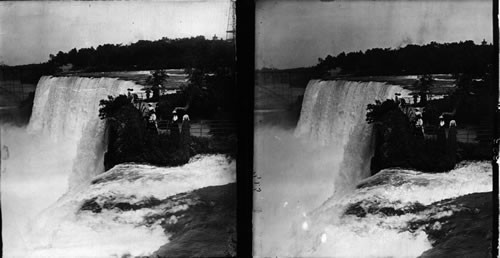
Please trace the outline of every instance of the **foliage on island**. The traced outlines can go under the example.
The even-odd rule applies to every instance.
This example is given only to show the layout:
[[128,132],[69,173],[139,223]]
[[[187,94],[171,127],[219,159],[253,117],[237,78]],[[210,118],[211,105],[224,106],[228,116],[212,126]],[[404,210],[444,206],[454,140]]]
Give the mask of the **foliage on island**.
[[[450,170],[459,160],[482,160],[489,159],[490,147],[488,139],[473,143],[457,142],[456,148],[450,149],[450,143],[441,143],[433,138],[427,139],[417,137],[415,133],[415,121],[402,111],[401,105],[391,98],[383,102],[378,101],[374,104],[368,104],[367,109],[366,122],[374,124],[375,144],[375,154],[372,160],[372,174],[382,169],[392,167],[412,168],[423,171],[436,172]],[[447,125],[452,118],[463,127],[480,125],[482,123],[489,125],[494,113],[491,107],[493,95],[491,91],[491,73],[486,73],[479,80],[474,78],[469,74],[460,74],[456,76],[457,88],[453,93],[443,98],[422,101],[412,106],[417,107],[424,107],[423,120],[426,125],[437,126],[439,122],[439,116],[443,115]],[[432,87],[432,78],[428,76],[421,76],[428,85],[424,85],[424,89],[421,93]]]
[[231,69],[219,69],[213,73],[204,73],[198,69],[193,69],[189,71],[190,74],[189,81],[180,94],[163,95],[159,97],[157,109],[157,115],[162,119],[170,119],[173,110],[178,107],[184,108],[178,111],[182,115],[188,110],[191,119],[206,119],[229,120],[237,120],[237,89],[235,85],[234,75]]
[[447,145],[441,146],[437,141],[429,141],[416,136],[415,129],[407,116],[401,110],[396,102],[391,99],[386,100],[386,101],[368,105],[367,122],[374,124],[375,146],[375,154],[371,161],[372,175],[385,168],[397,167],[411,169],[416,169],[421,171],[434,172],[446,171],[452,169],[457,161],[457,157],[456,150],[449,149]]
[[105,170],[117,164],[128,162],[133,162],[164,166],[174,166],[187,163],[190,157],[197,154],[224,153],[234,157],[236,154],[236,139],[235,135],[223,135],[207,139],[191,136],[191,142],[189,145],[189,155],[187,158],[179,146],[179,139],[173,137],[168,134],[159,134],[148,129],[146,121],[142,114],[130,101],[125,95],[120,95],[116,97],[109,96],[107,100],[101,100],[99,114],[100,118],[107,120],[108,140],[108,147],[104,159]]

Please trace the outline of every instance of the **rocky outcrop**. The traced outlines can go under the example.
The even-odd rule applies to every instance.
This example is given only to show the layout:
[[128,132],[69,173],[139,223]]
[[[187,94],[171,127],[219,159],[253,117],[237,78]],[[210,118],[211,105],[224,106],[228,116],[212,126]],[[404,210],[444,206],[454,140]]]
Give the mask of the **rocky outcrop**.
[[412,223],[411,227],[423,227],[425,232],[429,235],[433,248],[424,252],[420,257],[491,257],[492,252],[493,222],[493,211],[492,192],[486,193],[476,193],[452,199],[446,200],[429,205],[428,209],[435,208],[454,207],[459,207],[458,211],[454,212],[452,216],[424,221],[419,221]]
[[163,207],[164,212],[159,214],[147,215],[144,219],[147,225],[151,225],[161,221],[161,225],[169,238],[169,242],[162,246],[149,257],[153,258],[168,257],[236,257],[237,234],[236,229],[236,183],[226,184],[227,185],[206,187],[194,191],[175,195],[162,200],[152,198],[136,203],[131,203],[110,198],[100,205],[95,198],[85,200],[79,211],[90,211],[94,213],[100,213],[104,210],[114,210],[125,211],[145,209],[152,209]]
[[371,163],[371,170],[373,175],[382,169],[387,168],[395,167],[416,169],[421,171],[432,172],[440,172],[452,169],[455,165],[455,152],[451,152],[443,151],[443,146],[438,146],[438,142],[417,137],[409,119],[399,108],[397,104],[392,100],[388,100],[378,105],[370,105],[371,110],[367,115],[367,120],[374,124],[375,146],[375,153]]
[[492,241],[493,234],[492,230],[493,219],[492,192],[485,193],[475,193],[436,202],[429,205],[423,205],[419,203],[415,203],[397,208],[390,206],[386,206],[382,203],[377,203],[359,202],[351,205],[343,212],[347,216],[352,215],[363,218],[370,214],[387,217],[404,215],[409,216],[413,214],[421,219],[410,220],[402,231],[416,232],[423,230],[427,235],[433,247],[423,253],[418,257],[491,257]]
[[184,130],[182,137],[165,134],[159,134],[152,130],[147,129],[145,120],[141,112],[123,95],[116,98],[102,101],[100,113],[100,117],[107,120],[108,140],[108,144],[107,151],[104,158],[105,168],[107,170],[118,164],[129,162],[145,163],[162,166],[177,166],[187,163],[191,157],[197,154],[220,153],[234,154],[236,151],[236,140],[234,136],[221,136],[204,139],[187,135],[189,129]]
[[203,188],[181,196],[174,196],[173,198],[180,198],[179,201],[183,198],[196,200],[196,204],[190,205],[187,209],[165,214],[163,216],[165,222],[162,225],[166,233],[171,235],[170,242],[161,247],[150,257],[154,258],[167,257],[219,257],[236,256],[236,184],[232,183],[224,186],[215,186]]
[[[114,113],[108,115],[108,146],[104,161],[106,170],[111,169],[114,165],[126,162],[146,162],[148,157],[155,156],[147,147],[146,129],[140,112],[129,102],[125,102],[112,112]],[[119,97],[114,101],[120,101]]]

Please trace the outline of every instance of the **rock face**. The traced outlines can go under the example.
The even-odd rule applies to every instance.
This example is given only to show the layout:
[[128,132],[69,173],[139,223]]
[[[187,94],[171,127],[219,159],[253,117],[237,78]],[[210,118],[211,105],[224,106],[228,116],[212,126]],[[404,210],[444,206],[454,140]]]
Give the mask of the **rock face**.
[[428,206],[429,209],[435,208],[456,207],[460,207],[459,211],[454,213],[451,217],[427,220],[429,221],[416,222],[414,225],[423,226],[430,239],[433,243],[433,248],[424,252],[420,257],[491,257],[493,231],[492,192],[486,193],[476,193],[452,199],[441,201]]
[[[385,168],[396,167],[410,168],[416,165],[415,159],[416,153],[415,149],[416,145],[416,140],[410,127],[410,124],[406,116],[395,106],[391,106],[390,109],[381,114],[379,118],[379,122],[375,123],[375,153],[371,163],[371,170],[373,174]],[[383,103],[388,103],[387,101]]]
[[86,200],[79,210],[95,213],[107,212],[116,209],[122,212],[129,211],[139,211],[143,209],[154,209],[158,207],[162,207],[163,212],[146,216],[144,220],[146,225],[150,226],[160,221],[165,233],[169,238],[169,242],[161,247],[149,257],[217,257],[236,256],[236,183],[219,186],[212,186],[172,196],[162,200],[150,198],[137,203],[130,203],[125,201],[107,200],[101,205],[97,202],[97,198]]
[[197,200],[186,209],[173,212],[168,212],[163,215],[164,222],[162,226],[167,234],[171,235],[170,242],[161,247],[150,257],[219,257],[236,256],[236,184],[232,183],[224,186],[214,186],[201,189],[185,194],[176,195],[172,197],[172,201],[181,202],[184,200]]
[[100,117],[107,119],[108,144],[104,159],[105,170],[110,170],[114,165],[130,162],[145,163],[162,166],[176,166],[186,164],[190,158],[197,154],[220,153],[224,153],[235,156],[237,144],[235,135],[223,136],[215,136],[210,138],[194,137],[189,135],[189,124],[185,122],[181,135],[159,134],[153,130],[147,129],[146,123],[141,113],[123,94],[117,97],[118,98],[102,101],[106,104],[101,104]]
[[130,103],[125,103],[112,114],[113,118],[108,120],[108,148],[104,158],[105,168],[107,171],[115,165],[126,162],[145,162],[146,158],[145,154],[150,152],[146,152],[145,133],[146,132],[141,113]]
[[[362,218],[372,215],[392,217],[415,214],[426,214],[426,216],[415,220],[409,221],[405,230],[413,233],[422,230],[428,235],[428,238],[433,247],[418,257],[490,257],[491,253],[493,212],[492,211],[492,192],[486,193],[476,193],[436,202],[426,206],[418,203],[397,209],[393,207],[385,207],[382,205],[372,204],[366,208],[366,204],[362,202],[353,204],[346,209],[344,215],[352,215]],[[450,214],[448,215],[437,215],[439,214]]]
[[178,139],[165,135],[159,135],[155,132],[147,129],[145,121],[140,111],[123,95],[109,101],[101,109],[101,117],[107,119],[108,123],[108,147],[104,158],[105,168],[107,170],[118,164],[129,162],[146,163],[158,165],[181,165],[187,163],[190,157],[189,155],[183,155],[178,149]]
[[428,172],[440,172],[450,170],[455,166],[456,160],[456,152],[442,151],[447,146],[440,146],[438,141],[426,140],[415,136],[413,127],[407,116],[401,111],[393,100],[387,100],[377,107],[375,107],[373,112],[368,114],[368,120],[374,123],[375,139],[375,153],[371,163],[371,170],[373,175],[382,169],[391,167],[410,168]]

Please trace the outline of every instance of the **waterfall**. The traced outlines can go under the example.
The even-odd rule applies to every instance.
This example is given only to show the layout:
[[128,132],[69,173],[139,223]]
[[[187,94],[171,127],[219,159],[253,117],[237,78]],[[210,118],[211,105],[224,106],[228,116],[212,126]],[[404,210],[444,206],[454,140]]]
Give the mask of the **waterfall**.
[[[307,86],[298,123],[294,130],[276,127],[256,127],[255,142],[254,184],[258,187],[254,195],[254,255],[266,257],[417,257],[433,246],[432,240],[422,228],[415,230],[410,227],[414,221],[430,221],[437,217],[450,216],[454,211],[437,209],[432,203],[476,192],[486,192],[491,190],[491,167],[488,162],[471,162],[461,164],[450,172],[434,174],[396,168],[382,170],[374,176],[370,176],[370,161],[374,153],[372,126],[366,122],[367,104],[392,98],[398,93],[407,98],[410,92],[400,87],[379,82],[329,81],[311,80]],[[381,210],[409,210],[420,205],[430,205],[426,212],[408,212],[403,215],[393,215],[385,213]]]
[[56,143],[69,143],[72,147],[69,151],[74,157],[72,167],[72,171],[68,171],[68,181],[70,189],[84,183],[97,174],[104,172],[103,160],[106,149],[105,138],[105,122],[98,117],[99,100],[106,99],[110,95],[115,96],[126,93],[128,88],[137,89],[139,86],[132,82],[109,78],[56,77],[45,76],[40,79],[36,90],[32,116],[27,129],[30,134],[39,134],[49,137]]
[[[169,201],[165,205],[155,201],[170,198],[175,195],[210,186],[217,186],[233,183],[236,179],[236,163],[223,155],[200,155],[192,158],[187,165],[176,167],[162,167],[134,164],[120,164],[104,172],[103,161],[106,145],[105,121],[99,118],[99,102],[103,99],[125,93],[131,88],[135,91],[143,87],[134,83],[110,78],[42,77],[36,89],[32,116],[27,128],[8,125],[0,125],[1,143],[9,149],[9,157],[2,156],[1,196],[3,247],[3,257],[104,257],[149,256],[170,240],[162,223],[165,212],[187,210],[192,205],[198,205],[198,200],[190,199],[185,202]],[[96,212],[81,208],[87,203],[97,201],[104,208]],[[112,207],[104,205],[116,202],[121,204],[127,203],[136,208],[131,210]],[[89,183],[94,178],[100,178],[99,182]],[[150,221],[152,211],[157,213]]]
[[306,88],[300,118],[294,134],[314,144],[329,146],[334,146],[341,156],[342,161],[334,178],[334,191],[338,193],[343,192],[345,188],[351,188],[362,179],[370,175],[370,160],[373,155],[372,125],[366,122],[367,105],[372,104],[377,100],[383,101],[394,97],[396,93],[402,93],[403,97],[409,92],[400,87],[379,82],[366,82],[344,81],[339,80],[331,81],[311,80]]
[[[370,160],[373,154],[372,126],[365,121],[367,105],[373,103],[377,100],[383,101],[389,98],[393,98],[395,93],[399,93],[403,96],[407,95],[407,91],[398,86],[375,82],[333,81],[311,80],[306,89],[299,121],[295,129],[290,132],[286,129],[271,127],[257,127],[255,135],[255,170],[259,179],[256,183],[261,191],[256,193],[254,199],[256,212],[253,219],[256,238],[256,252],[258,256],[295,256],[301,252],[296,252],[289,246],[301,246],[292,241],[297,232],[296,223],[300,222],[329,199],[336,199],[351,193],[358,182],[370,174]],[[304,228],[308,228],[311,224],[304,224]]]

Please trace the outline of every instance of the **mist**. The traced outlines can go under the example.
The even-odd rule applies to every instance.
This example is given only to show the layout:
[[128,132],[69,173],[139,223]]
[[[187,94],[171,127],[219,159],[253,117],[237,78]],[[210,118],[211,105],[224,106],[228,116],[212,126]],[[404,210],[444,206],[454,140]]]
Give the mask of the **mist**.
[[3,240],[4,255],[22,255],[22,251],[30,247],[27,232],[31,226],[30,222],[41,212],[59,199],[68,189],[68,176],[72,170],[73,160],[77,154],[72,141],[56,141],[51,138],[41,134],[30,134],[25,127],[19,127],[5,124],[1,126],[1,142],[4,147],[2,151],[1,198],[2,220],[10,223],[4,223],[2,232]]
[[254,167],[259,178],[259,186],[262,191],[254,193],[254,207],[255,211],[254,222],[255,247],[258,254],[263,256],[277,254],[289,255],[287,246],[292,244],[290,236],[302,218],[307,217],[307,213],[332,196],[334,189],[333,171],[338,168],[338,164],[342,158],[341,152],[332,147],[319,147],[313,143],[302,140],[294,136],[294,130],[273,126],[262,126],[255,129],[255,162]]

